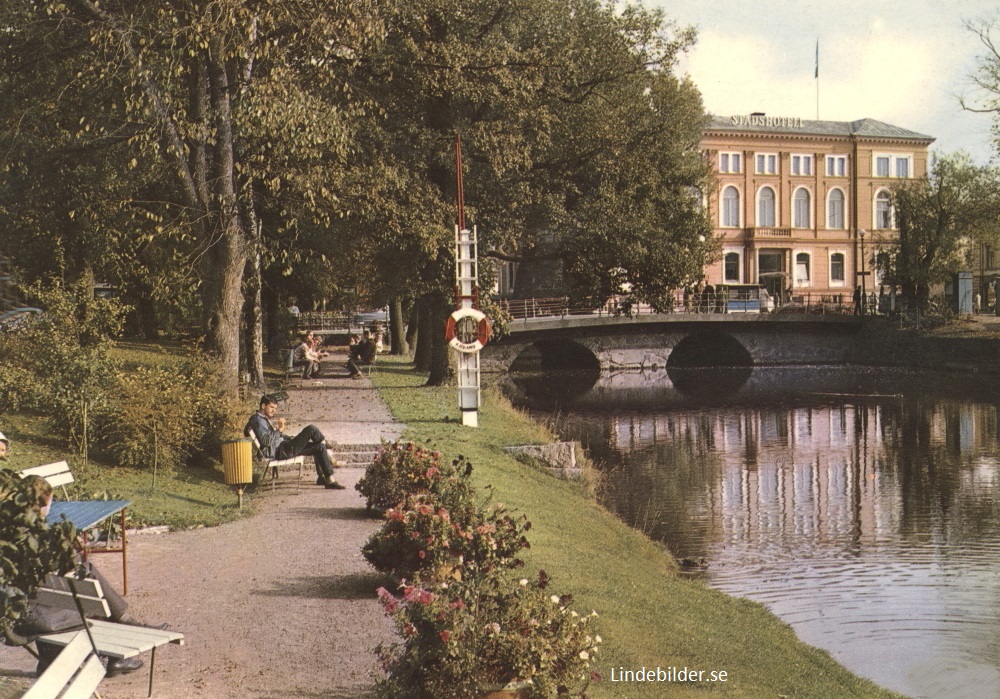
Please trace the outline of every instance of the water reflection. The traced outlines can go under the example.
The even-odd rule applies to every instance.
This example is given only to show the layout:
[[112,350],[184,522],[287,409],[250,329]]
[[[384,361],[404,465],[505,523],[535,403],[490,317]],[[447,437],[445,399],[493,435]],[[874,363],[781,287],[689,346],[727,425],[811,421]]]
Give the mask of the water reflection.
[[[675,390],[671,393],[654,381],[639,410],[614,407],[611,413],[597,409],[601,402],[592,392],[563,407],[566,437],[581,439],[610,475],[606,504],[628,522],[665,542],[678,557],[707,558],[709,582],[728,592],[761,601],[791,624],[805,641],[826,649],[856,672],[911,696],[1000,696],[1000,578],[994,571],[1000,552],[1000,472],[997,405],[991,400],[996,387],[884,372],[859,379],[857,372],[823,370],[808,378],[802,372],[756,371],[741,389],[728,394],[733,405],[719,407]],[[633,398],[642,391],[637,384],[629,389]]]

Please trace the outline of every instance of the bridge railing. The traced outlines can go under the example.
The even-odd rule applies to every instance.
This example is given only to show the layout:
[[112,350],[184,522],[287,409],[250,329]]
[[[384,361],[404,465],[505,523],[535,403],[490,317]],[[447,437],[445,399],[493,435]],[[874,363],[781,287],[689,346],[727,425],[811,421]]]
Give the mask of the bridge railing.
[[[613,298],[601,305],[587,300],[571,300],[567,297],[554,297],[500,300],[499,305],[515,320],[528,320],[534,318],[549,318],[579,315],[604,316],[632,316],[662,313],[747,314],[792,314],[815,315],[855,313],[855,302],[851,293],[829,294],[806,292],[793,294],[786,300],[775,299],[765,295],[688,293],[678,290],[673,294],[668,307],[657,310],[647,304],[632,304],[627,307],[622,299]],[[875,294],[868,294],[862,301],[866,315],[888,314],[886,299]]]

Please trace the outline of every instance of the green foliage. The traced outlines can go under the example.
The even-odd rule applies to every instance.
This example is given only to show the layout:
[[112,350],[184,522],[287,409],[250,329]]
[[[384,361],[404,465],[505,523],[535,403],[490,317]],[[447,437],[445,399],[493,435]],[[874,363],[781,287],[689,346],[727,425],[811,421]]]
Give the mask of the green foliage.
[[549,579],[543,570],[535,580],[516,580],[498,572],[475,580],[451,583],[428,589],[404,584],[400,600],[381,587],[378,592],[386,613],[393,617],[403,642],[377,649],[388,677],[376,683],[378,697],[407,697],[411,699],[466,699],[484,695],[488,690],[512,684],[523,688],[523,695],[532,699],[552,699],[565,696],[581,697],[592,680],[600,678],[591,669],[601,641],[595,630],[596,612],[584,616],[571,609],[571,595],[555,595],[548,589]]
[[47,524],[33,504],[34,493],[17,473],[7,470],[0,470],[0,631],[10,630],[26,611],[28,599],[49,573],[64,573],[73,569],[75,530],[71,523],[65,522]]
[[890,281],[903,286],[904,296],[926,308],[930,285],[946,281],[951,273],[967,268],[973,241],[996,243],[1000,236],[1000,172],[996,168],[976,166],[964,153],[936,158],[933,162],[928,178],[907,182],[897,187],[893,193],[895,221],[899,234],[897,243],[878,253],[878,240],[872,246],[875,250],[873,265],[880,265]]
[[83,443],[85,420],[103,411],[116,392],[119,366],[110,355],[113,344],[112,336],[121,332],[124,309],[114,300],[94,297],[90,283],[85,280],[70,288],[57,283],[44,287],[38,284],[27,291],[45,311],[17,331],[0,336],[0,354],[5,355],[5,365],[14,367],[0,385],[21,379],[33,393],[29,399],[22,388],[18,394],[20,404],[43,411],[52,419],[53,426],[73,443]]

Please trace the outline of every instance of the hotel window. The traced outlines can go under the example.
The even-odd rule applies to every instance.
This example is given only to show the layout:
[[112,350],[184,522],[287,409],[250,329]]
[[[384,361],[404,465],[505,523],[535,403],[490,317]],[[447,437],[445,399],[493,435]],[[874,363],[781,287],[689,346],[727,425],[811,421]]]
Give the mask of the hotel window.
[[906,155],[877,154],[873,159],[873,176],[880,177],[910,178],[912,175],[912,156]]
[[795,193],[793,199],[793,226],[797,228],[809,228],[811,219],[811,199],[809,191],[804,188],[799,188]]
[[891,199],[890,195],[887,191],[883,190],[876,195],[875,202],[875,216],[874,227],[877,229],[890,229],[892,226],[892,218]]
[[720,153],[720,158],[719,173],[739,173],[742,171],[741,166],[741,153]]
[[847,174],[846,166],[847,156],[826,156],[826,172],[827,176],[845,177]]
[[736,187],[729,186],[724,189],[722,199],[722,227],[738,227],[740,222],[739,209],[739,193]]
[[845,199],[843,191],[839,189],[834,189],[830,191],[828,199],[828,212],[827,229],[843,229],[845,220]]
[[830,278],[831,286],[838,285],[836,286],[844,285],[846,280],[845,254],[839,252],[831,254],[830,259]]
[[811,176],[813,169],[813,156],[809,155],[791,155],[791,175]]
[[774,154],[756,154],[756,174],[777,174],[777,156]]
[[733,252],[725,253],[724,260],[724,279],[725,283],[740,283],[741,279],[740,268],[740,257],[739,253]]
[[776,225],[775,206],[775,191],[770,187],[765,186],[760,189],[758,196],[758,206],[757,225],[760,227],[773,227]]
[[807,253],[796,253],[795,276],[797,286],[810,286],[810,255]]

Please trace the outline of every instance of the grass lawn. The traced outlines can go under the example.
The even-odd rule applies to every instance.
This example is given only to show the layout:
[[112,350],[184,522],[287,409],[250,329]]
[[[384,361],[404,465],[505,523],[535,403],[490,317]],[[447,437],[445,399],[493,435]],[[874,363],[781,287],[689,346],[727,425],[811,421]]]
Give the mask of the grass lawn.
[[[372,378],[395,415],[408,426],[406,438],[433,445],[448,456],[464,455],[472,461],[478,485],[492,484],[496,499],[526,514],[533,526],[529,534],[528,571],[544,568],[551,576],[554,594],[572,593],[578,612],[598,611],[603,642],[597,669],[605,680],[591,687],[592,697],[698,697],[710,695],[759,699],[770,697],[898,697],[850,673],[824,652],[800,642],[790,628],[757,603],[726,596],[698,582],[678,577],[675,562],[665,549],[624,524],[594,502],[580,485],[556,479],[542,470],[523,465],[501,451],[502,446],[550,441],[555,438],[499,397],[487,392],[478,429],[460,426],[456,388],[423,388],[425,377],[411,371],[402,361],[387,356]],[[612,667],[617,675],[619,666],[632,670],[676,667],[726,673],[726,682],[664,683],[625,683],[609,681]]]

